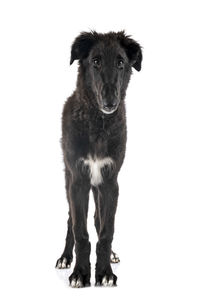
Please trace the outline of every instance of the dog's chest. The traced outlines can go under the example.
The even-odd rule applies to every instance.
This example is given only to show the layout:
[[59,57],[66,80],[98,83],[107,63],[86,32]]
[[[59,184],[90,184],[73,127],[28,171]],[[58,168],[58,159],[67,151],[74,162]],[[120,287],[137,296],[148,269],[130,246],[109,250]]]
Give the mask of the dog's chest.
[[109,137],[108,132],[107,132],[100,126],[97,128],[93,128],[93,130],[90,130],[89,139],[89,147],[87,157],[83,160],[85,165],[89,167],[90,178],[92,186],[97,186],[103,183],[103,178],[102,174],[103,169],[107,168],[107,170],[111,169],[112,166],[114,162],[109,153]]
[[109,170],[112,166],[113,165],[113,161],[111,157],[102,157],[104,158],[97,157],[93,157],[89,154],[87,158],[83,160],[85,165],[89,167],[90,179],[91,183],[93,186],[97,186],[103,183],[102,169],[106,166]]

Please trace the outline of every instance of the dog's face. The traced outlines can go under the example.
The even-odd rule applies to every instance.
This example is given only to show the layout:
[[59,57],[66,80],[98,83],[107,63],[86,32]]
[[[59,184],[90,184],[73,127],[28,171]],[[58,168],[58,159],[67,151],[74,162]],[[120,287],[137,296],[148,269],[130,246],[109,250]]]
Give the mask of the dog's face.
[[124,34],[124,32],[101,34],[94,32],[89,33],[83,33],[77,37],[72,46],[71,57],[71,64],[76,59],[78,59],[84,75],[84,79],[86,84],[93,92],[95,100],[97,103],[100,110],[106,114],[110,114],[117,110],[120,101],[124,99],[125,94],[132,71],[133,66],[137,71],[141,71],[142,52],[139,44]]

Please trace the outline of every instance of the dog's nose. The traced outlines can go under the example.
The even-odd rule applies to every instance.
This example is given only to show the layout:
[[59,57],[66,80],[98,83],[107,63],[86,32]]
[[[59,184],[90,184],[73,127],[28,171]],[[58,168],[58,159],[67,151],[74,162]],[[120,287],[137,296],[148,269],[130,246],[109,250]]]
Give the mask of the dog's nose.
[[109,104],[105,104],[104,103],[103,108],[107,110],[112,110],[116,108],[117,104],[115,103],[107,103]]
[[108,112],[110,112],[116,109],[118,101],[117,103],[117,100],[110,101],[104,100],[103,103],[103,109]]

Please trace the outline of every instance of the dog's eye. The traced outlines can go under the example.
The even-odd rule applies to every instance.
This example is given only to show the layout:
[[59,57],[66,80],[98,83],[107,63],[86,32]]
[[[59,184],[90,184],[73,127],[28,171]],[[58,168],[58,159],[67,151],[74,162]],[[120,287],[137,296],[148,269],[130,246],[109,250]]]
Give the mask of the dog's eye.
[[121,59],[119,59],[117,63],[117,67],[120,69],[122,69],[124,66],[124,61]]
[[97,68],[99,68],[101,66],[101,62],[99,58],[94,58],[93,61],[93,66]]

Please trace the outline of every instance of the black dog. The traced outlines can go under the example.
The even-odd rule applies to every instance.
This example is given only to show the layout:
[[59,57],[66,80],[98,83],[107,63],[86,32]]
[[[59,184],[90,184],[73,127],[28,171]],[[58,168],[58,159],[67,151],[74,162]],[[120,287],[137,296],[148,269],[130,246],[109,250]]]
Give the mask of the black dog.
[[[98,241],[96,249],[97,258],[96,269],[96,285],[116,285],[117,277],[113,274],[110,263],[119,261],[111,249],[114,230],[114,221],[118,196],[118,188],[117,177],[125,156],[126,140],[126,123],[124,98],[133,67],[139,72],[141,69],[142,53],[140,45],[123,32],[102,34],[94,32],[84,32],[77,37],[72,45],[70,65],[75,60],[79,60],[79,70],[76,90],[65,104],[62,119],[62,146],[64,158],[67,196],[69,203],[69,210],[68,229],[65,250],[55,266],[59,268],[69,268],[72,261],[72,253],[75,240],[76,265],[73,272],[69,278],[70,283],[72,287],[90,286],[90,244],[87,229],[87,219],[89,192],[92,187],[96,207],[95,218],[95,225],[98,236]],[[109,260],[112,253],[112,261]]]

